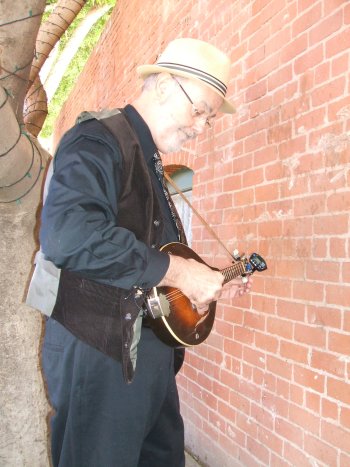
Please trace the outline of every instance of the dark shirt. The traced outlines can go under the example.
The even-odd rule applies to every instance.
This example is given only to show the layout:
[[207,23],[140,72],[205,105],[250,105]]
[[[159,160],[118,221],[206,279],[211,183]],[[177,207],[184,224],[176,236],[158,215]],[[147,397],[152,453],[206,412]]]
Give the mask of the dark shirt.
[[[43,210],[40,237],[43,252],[57,267],[77,272],[91,279],[114,286],[128,289],[136,285],[143,288],[152,288],[164,277],[169,265],[169,255],[152,248],[137,239],[133,233],[117,226],[116,219],[121,172],[121,157],[118,147],[112,146],[97,135],[93,136],[84,134],[84,125],[77,125],[67,132],[61,142],[54,159],[54,171]],[[177,240],[177,230],[172,218],[160,183],[155,173],[153,159],[156,147],[148,127],[136,110],[128,104],[125,109],[126,114],[138,137],[160,202],[165,228],[163,234],[163,244]]]
[[178,238],[177,228],[171,216],[168,203],[164,195],[163,189],[155,172],[155,167],[153,161],[153,156],[157,150],[151,134],[149,128],[134,107],[129,105],[125,107],[127,117],[136,132],[148,166],[149,170],[152,175],[152,181],[157,193],[159,202],[161,205],[162,212],[164,217],[164,222],[165,228],[163,234],[163,238],[162,245],[175,241],[179,241]]

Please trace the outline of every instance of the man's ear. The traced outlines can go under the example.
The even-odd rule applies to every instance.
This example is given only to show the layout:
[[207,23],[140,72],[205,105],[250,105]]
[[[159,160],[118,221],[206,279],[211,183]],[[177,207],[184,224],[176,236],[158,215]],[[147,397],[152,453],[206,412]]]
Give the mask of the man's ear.
[[161,104],[165,102],[170,96],[173,93],[174,81],[169,73],[164,72],[160,73],[159,72],[157,79],[155,88],[155,92],[157,97],[158,102]]

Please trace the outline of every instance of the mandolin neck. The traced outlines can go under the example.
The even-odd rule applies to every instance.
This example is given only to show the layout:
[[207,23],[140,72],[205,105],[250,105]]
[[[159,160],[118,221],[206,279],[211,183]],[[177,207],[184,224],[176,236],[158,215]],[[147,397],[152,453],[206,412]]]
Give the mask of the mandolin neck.
[[245,273],[245,268],[242,261],[238,261],[240,262],[235,263],[231,266],[224,269],[220,271],[222,273],[224,277],[224,284],[225,284],[238,277]]

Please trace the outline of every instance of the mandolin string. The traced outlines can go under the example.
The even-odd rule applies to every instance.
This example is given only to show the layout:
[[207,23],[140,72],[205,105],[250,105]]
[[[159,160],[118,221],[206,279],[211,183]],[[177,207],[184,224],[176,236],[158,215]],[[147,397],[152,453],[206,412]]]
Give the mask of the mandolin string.
[[176,298],[177,298],[183,295],[181,291],[177,290],[174,291],[169,293],[170,294],[165,294],[165,297],[169,300]]
[[[245,272],[243,271],[239,271],[241,265],[237,263],[237,265],[232,266],[223,271],[223,273],[224,277],[230,280],[238,276],[241,272]],[[169,302],[173,301],[182,296],[183,296],[182,292],[176,289],[166,294],[165,295],[165,296]]]

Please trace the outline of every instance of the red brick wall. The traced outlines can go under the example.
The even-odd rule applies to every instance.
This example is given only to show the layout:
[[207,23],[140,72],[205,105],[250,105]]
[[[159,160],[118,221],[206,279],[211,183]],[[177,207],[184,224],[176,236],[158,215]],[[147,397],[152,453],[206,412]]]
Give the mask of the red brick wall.
[[[170,156],[164,163],[182,163],[195,171],[193,192],[195,204],[228,246],[248,252],[256,250],[267,259],[269,270],[255,277],[254,291],[244,299],[232,300],[228,291],[218,304],[215,328],[205,343],[187,352],[187,362],[178,379],[182,408],[186,426],[186,441],[191,450],[212,467],[232,466],[239,462],[244,465],[299,466],[313,465],[350,466],[350,243],[349,239],[350,177],[350,105],[349,90],[350,2],[343,0],[217,0],[187,1],[119,0],[107,29],[63,110],[57,125],[57,137],[70,126],[81,110],[125,105],[140,86],[135,80],[135,66],[154,61],[166,42],[175,37],[189,36],[208,40],[228,53],[233,61],[229,95],[238,108],[235,115],[218,118],[213,132],[208,132],[187,151]],[[194,248],[208,263],[219,266],[229,265],[222,250],[194,219]]]

